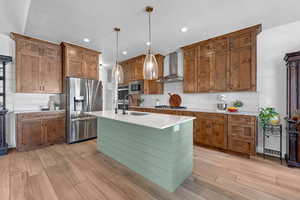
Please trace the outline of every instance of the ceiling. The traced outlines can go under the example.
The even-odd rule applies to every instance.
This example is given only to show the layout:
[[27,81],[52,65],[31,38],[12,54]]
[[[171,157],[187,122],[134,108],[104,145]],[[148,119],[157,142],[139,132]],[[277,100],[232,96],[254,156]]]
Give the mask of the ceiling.
[[[154,6],[154,11],[152,19],[152,27],[153,49],[155,53],[166,54],[188,44],[257,24],[262,23],[264,29],[270,28],[300,20],[299,9],[300,1],[296,0],[198,0],[190,0],[186,1],[180,0],[105,0],[31,0],[28,16],[24,16],[27,12],[30,0],[0,0],[0,23],[7,23],[6,29],[1,29],[7,32],[14,31],[35,37],[56,42],[66,41],[99,50],[103,53],[103,63],[107,65],[113,63],[114,56],[115,36],[113,29],[116,26],[121,28],[120,39],[120,51],[126,50],[129,54],[125,55],[120,54],[121,60],[142,54],[146,51],[147,31],[147,16],[143,9],[148,5]],[[9,9],[4,12],[6,16],[5,21],[2,17],[4,10],[3,3],[10,4]],[[188,27],[188,32],[183,33],[179,30],[183,27]],[[89,44],[82,42],[83,38],[88,38],[91,40]],[[18,10],[23,6],[24,7],[22,12]]]

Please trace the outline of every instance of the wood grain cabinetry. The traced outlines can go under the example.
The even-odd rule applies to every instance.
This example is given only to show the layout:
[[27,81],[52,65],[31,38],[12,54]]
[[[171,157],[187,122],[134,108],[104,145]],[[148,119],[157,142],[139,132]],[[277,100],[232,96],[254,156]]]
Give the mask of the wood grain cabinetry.
[[46,113],[28,113],[24,114],[17,114],[17,151],[24,151],[34,149],[52,144],[61,143],[65,141],[65,115],[64,113],[44,114]]
[[61,45],[63,49],[63,59],[64,77],[72,77],[85,78],[98,80],[99,78],[99,58],[100,52],[71,44],[63,42]]
[[[124,83],[120,85],[125,85],[133,81],[143,80],[143,67],[145,56],[146,55],[141,55],[122,62],[120,63],[123,68],[124,76]],[[159,83],[155,80],[150,81],[148,80],[144,80],[144,94],[163,94],[163,83]],[[158,63],[159,73],[159,78],[163,77],[164,57],[164,56],[158,54],[156,57]]]
[[184,53],[184,80],[183,89],[185,93],[223,92],[230,91],[256,91],[256,36],[261,30],[261,25],[257,25],[252,27],[231,33],[204,41],[199,42],[182,48]]
[[197,129],[195,132],[196,136],[195,137],[195,143],[207,145],[223,149],[227,149],[227,115],[222,114],[200,113],[196,113],[195,115],[198,119],[194,122],[197,123]]
[[200,112],[183,111],[171,110],[144,108],[133,107],[129,109],[144,112],[149,112],[167,114],[181,115],[188,116],[192,116],[196,117],[193,124],[194,128],[193,133],[194,144],[207,146],[215,148],[222,150],[226,150],[232,152],[240,153],[248,156],[256,154],[256,129],[257,125],[255,116],[238,115]]
[[60,45],[21,35],[15,33],[11,33],[11,37],[15,40],[16,44],[16,92],[27,93],[62,93],[62,53]]
[[229,115],[228,120],[228,149],[235,152],[238,152],[246,154],[255,155],[256,149],[255,150],[256,144],[256,117],[249,116],[235,115]]

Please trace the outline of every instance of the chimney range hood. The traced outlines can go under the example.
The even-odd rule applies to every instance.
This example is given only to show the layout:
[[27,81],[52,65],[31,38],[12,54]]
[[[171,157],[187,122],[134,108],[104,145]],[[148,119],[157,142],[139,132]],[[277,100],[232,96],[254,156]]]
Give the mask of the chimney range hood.
[[175,82],[179,82],[183,81],[183,77],[184,76],[180,75],[180,69],[179,69],[182,65],[182,54],[177,52],[172,52],[174,53],[171,53],[167,56],[166,56],[164,64],[165,65],[169,68],[163,71],[167,71],[167,74],[162,78],[156,81],[159,82],[164,83]]

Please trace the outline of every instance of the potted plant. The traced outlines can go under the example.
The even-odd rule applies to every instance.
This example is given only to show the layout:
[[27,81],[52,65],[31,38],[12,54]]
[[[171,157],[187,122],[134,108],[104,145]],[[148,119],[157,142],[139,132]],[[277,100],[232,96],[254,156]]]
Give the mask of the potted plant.
[[259,121],[260,125],[264,128],[268,125],[270,124],[275,125],[280,123],[280,118],[279,113],[274,110],[276,109],[271,107],[267,107],[265,108],[261,108],[261,110],[259,114]]

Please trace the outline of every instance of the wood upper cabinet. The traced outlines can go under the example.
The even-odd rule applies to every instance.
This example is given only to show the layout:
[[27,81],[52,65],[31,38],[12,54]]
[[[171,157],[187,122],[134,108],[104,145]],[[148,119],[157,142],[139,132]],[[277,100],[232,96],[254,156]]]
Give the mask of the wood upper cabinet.
[[57,113],[51,114],[47,113],[27,113],[23,114],[17,114],[17,151],[24,151],[38,148],[52,144],[61,143],[65,141],[65,113]]
[[256,33],[252,32],[244,33],[230,38],[230,58],[229,79],[230,91],[247,91],[256,90]]
[[99,78],[99,58],[100,52],[75,45],[63,42],[61,45],[63,48],[63,61],[64,73],[64,77],[72,77],[85,78],[98,80]]
[[59,45],[37,39],[21,35],[15,33],[11,33],[11,37],[15,40],[16,44],[16,92],[29,93],[62,93],[62,53],[61,48]]
[[232,91],[256,91],[256,36],[261,30],[261,25],[257,25],[252,27],[207,40],[196,43],[182,48],[184,52],[184,80],[183,89],[185,93],[221,92]]
[[183,55],[184,53],[184,72],[183,91],[186,93],[195,93],[198,91],[197,82],[198,78],[197,71],[197,59],[198,48],[194,47],[192,48],[191,48],[184,50]]

